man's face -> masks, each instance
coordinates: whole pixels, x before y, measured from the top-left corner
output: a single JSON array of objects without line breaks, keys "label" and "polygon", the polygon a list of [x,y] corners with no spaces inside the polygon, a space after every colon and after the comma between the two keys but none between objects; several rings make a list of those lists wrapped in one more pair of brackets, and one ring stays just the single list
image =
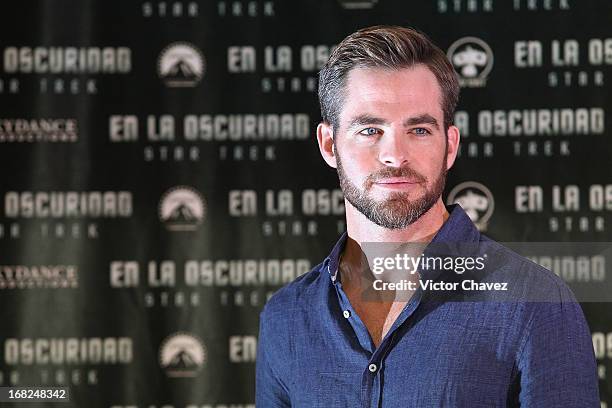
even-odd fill
[{"label": "man's face", "polygon": [[334,144],[340,185],[346,199],[372,222],[389,229],[402,229],[416,221],[433,206],[442,194],[446,179],[448,145],[441,104],[441,90],[433,73],[423,65],[396,70],[357,68],[350,71],[346,82],[345,101],[340,113],[339,126],[334,133]]}]

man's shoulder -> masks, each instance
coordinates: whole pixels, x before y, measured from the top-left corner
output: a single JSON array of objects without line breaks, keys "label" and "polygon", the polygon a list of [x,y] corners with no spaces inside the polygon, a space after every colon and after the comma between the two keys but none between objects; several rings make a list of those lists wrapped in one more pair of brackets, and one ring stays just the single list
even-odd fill
[{"label": "man's shoulder", "polygon": [[320,281],[323,277],[321,271],[323,265],[323,261],[315,266],[309,271],[299,276],[289,283],[279,289],[269,298],[261,314],[271,317],[276,316],[293,314],[297,309],[303,309],[305,305],[311,304],[316,299],[318,291],[320,287]]},{"label": "man's shoulder", "polygon": [[491,268],[488,268],[489,275],[488,279],[500,282],[508,282],[508,286],[512,285],[514,294],[526,300],[548,302],[559,302],[576,301],[573,293],[565,281],[553,272],[520,254],[507,246],[482,234],[480,244],[484,246],[487,257],[487,262],[491,262]]}]

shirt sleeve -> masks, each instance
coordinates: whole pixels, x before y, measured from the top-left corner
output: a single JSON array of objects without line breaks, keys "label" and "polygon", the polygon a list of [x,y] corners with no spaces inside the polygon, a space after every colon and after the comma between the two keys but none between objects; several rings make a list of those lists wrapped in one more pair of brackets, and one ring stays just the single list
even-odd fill
[{"label": "shirt sleeve", "polygon": [[270,336],[269,323],[264,311],[260,315],[260,325],[256,361],[256,408],[263,408],[291,407],[288,389],[273,368],[272,352],[276,349]]},{"label": "shirt sleeve", "polygon": [[551,302],[537,304],[535,313],[518,359],[518,368],[520,379],[520,390],[519,399],[521,407],[587,407],[599,408],[600,404],[598,388],[598,380],[596,363],[590,330],[581,308],[568,288],[562,289],[561,303]]}]

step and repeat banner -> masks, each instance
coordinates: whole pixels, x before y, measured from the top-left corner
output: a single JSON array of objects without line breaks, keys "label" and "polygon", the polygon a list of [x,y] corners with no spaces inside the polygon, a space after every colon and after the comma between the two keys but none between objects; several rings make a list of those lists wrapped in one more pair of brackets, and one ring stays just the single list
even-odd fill
[{"label": "step and repeat banner", "polygon": [[[2,2],[0,34],[0,386],[69,386],[71,403],[38,406],[210,408],[253,408],[259,312],[272,293],[322,261],[345,228],[343,199],[336,173],[320,158],[314,133],[320,116],[316,92],[318,71],[340,39],[359,28],[376,24],[410,25],[427,33],[446,52],[456,69],[463,89],[455,120],[463,135],[459,157],[448,178],[445,201],[460,203],[484,234],[503,242],[612,242],[611,98],[612,70],[612,3],[606,0],[370,0],[42,1]],[[569,257],[536,250],[532,259],[549,267],[572,287],[602,287],[610,280],[610,258],[586,251]],[[612,402],[612,304],[602,299],[581,303],[591,328],[599,372],[602,406]]]}]

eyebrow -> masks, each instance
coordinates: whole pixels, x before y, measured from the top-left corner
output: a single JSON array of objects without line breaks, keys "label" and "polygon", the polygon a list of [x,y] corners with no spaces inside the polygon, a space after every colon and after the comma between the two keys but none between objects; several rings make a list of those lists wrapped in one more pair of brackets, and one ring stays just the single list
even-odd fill
[{"label": "eyebrow", "polygon": [[[359,115],[355,117],[350,121],[348,125],[348,129],[352,129],[352,128],[370,124],[373,125],[388,125],[389,123],[387,120],[373,116],[365,114],[363,115]],[[437,120],[432,116],[428,114],[422,114],[405,119],[402,124],[404,128],[420,124],[428,124],[435,127],[437,129],[439,129],[439,125]]]},{"label": "eyebrow", "polygon": [[429,124],[439,130],[439,125],[437,120],[429,114],[422,114],[417,116],[406,119],[403,123],[403,127],[408,127],[420,124]]}]

